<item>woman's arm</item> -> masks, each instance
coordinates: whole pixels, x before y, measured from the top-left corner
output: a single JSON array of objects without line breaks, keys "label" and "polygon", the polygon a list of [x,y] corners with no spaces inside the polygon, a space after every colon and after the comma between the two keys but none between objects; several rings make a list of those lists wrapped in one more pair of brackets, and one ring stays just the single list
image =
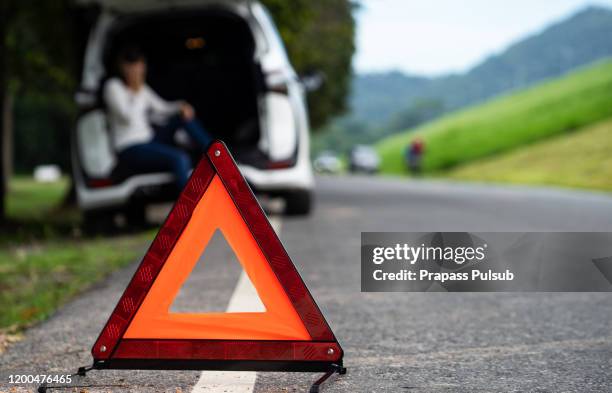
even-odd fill
[{"label": "woman's arm", "polygon": [[163,116],[167,116],[179,113],[183,104],[181,101],[175,101],[171,102],[165,100],[158,95],[146,84],[144,87],[148,102],[150,106],[154,113]]}]

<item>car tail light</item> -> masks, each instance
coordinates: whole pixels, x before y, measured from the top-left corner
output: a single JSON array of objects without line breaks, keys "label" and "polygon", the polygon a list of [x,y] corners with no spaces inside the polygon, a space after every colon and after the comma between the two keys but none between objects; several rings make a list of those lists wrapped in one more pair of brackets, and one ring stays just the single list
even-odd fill
[{"label": "car tail light", "polygon": [[279,161],[269,162],[267,166],[268,169],[283,169],[288,168],[294,165],[295,164],[295,160],[291,159],[287,160],[285,160]]},{"label": "car tail light", "polygon": [[113,185],[113,183],[111,179],[89,179],[87,183],[90,188],[102,188],[109,187]]},{"label": "car tail light", "polygon": [[267,91],[284,95],[289,95],[289,89],[286,77],[282,71],[274,71],[267,74],[266,79],[266,87]]},{"label": "car tail light", "polygon": [[271,92],[280,94],[284,95],[288,95],[289,93],[289,89],[287,84],[283,82],[278,84],[270,85],[268,87],[268,91]]}]

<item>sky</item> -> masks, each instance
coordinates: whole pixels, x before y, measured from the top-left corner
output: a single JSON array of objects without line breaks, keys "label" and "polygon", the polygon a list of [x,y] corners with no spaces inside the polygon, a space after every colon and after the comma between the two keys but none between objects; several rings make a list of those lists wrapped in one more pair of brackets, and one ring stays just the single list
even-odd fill
[{"label": "sky", "polygon": [[397,70],[409,73],[430,76],[453,72],[463,72],[493,53],[498,53],[517,40],[541,30],[550,24],[565,18],[590,5],[612,7],[612,0],[404,0],[361,0],[361,8],[356,12],[357,28],[357,49],[354,59],[354,68],[358,73]]}]

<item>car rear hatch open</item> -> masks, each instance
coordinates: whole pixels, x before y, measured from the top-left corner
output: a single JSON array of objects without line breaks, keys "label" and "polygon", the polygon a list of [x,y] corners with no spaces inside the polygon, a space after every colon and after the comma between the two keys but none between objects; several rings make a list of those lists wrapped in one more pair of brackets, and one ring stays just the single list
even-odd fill
[{"label": "car rear hatch open", "polygon": [[[251,12],[263,12],[261,5],[253,8],[249,0],[80,0],[79,4],[90,12],[82,13],[95,22],[87,29],[80,29],[88,40],[83,45],[83,76],[81,85],[83,102],[99,102],[104,81],[114,74],[116,53],[128,42],[142,47],[148,59],[148,83],[163,97],[170,100],[181,99],[190,102],[195,108],[199,119],[212,135],[226,142],[239,162],[261,168],[282,168],[292,165],[295,159],[297,139],[294,114],[286,91],[278,92],[269,86],[269,72],[273,74],[287,62],[286,57],[268,56],[282,51],[269,51],[269,45],[283,45],[279,37],[268,43],[260,25]],[[274,29],[272,21],[262,28]]]}]

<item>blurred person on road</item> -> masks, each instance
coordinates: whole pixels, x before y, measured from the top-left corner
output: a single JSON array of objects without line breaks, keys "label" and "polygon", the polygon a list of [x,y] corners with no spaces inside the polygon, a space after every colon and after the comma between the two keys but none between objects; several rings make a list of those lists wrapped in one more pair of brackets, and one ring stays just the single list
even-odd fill
[{"label": "blurred person on road", "polygon": [[[187,182],[192,165],[188,153],[174,144],[174,135],[179,128],[185,130],[203,153],[212,140],[211,136],[207,133],[196,118],[194,108],[185,101],[170,102],[163,99],[146,84],[146,59],[139,47],[127,46],[119,52],[117,63],[119,77],[110,78],[104,86],[103,96],[107,109],[113,143],[118,155],[119,162],[133,170],[145,172],[158,171],[171,171],[175,176],[177,186],[182,189]],[[152,117],[163,118],[166,123],[154,128],[151,122]]]},{"label": "blurred person on road", "polygon": [[422,168],[422,158],[424,151],[424,141],[420,138],[416,138],[407,146],[406,151],[406,163],[408,168],[411,173],[417,176],[421,174]]}]

